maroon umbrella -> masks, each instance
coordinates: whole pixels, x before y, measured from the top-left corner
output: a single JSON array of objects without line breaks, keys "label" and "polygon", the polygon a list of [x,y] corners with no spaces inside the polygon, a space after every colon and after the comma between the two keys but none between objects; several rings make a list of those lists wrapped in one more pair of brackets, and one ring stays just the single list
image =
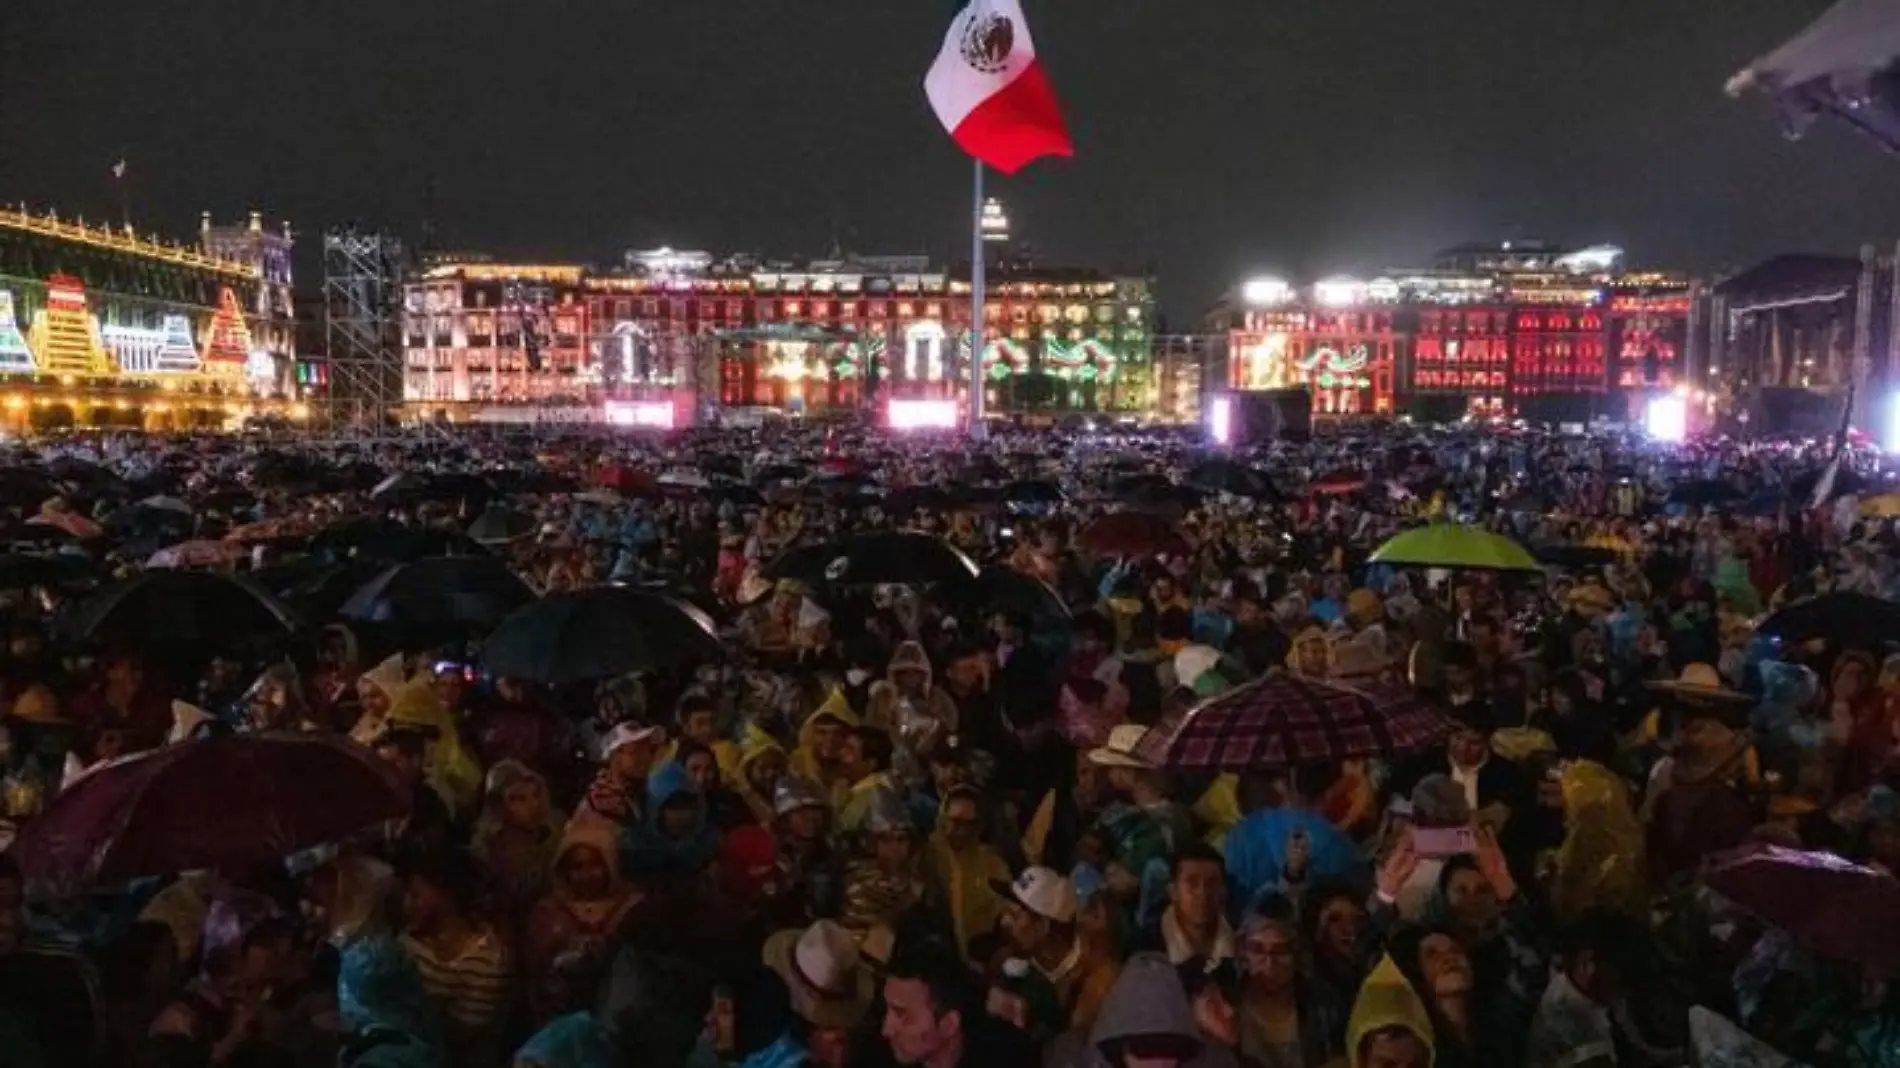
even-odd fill
[{"label": "maroon umbrella", "polygon": [[1166,553],[1180,556],[1191,555],[1192,547],[1182,533],[1164,517],[1144,512],[1123,512],[1102,516],[1083,529],[1077,537],[1081,545],[1098,556],[1143,557]]},{"label": "maroon umbrella", "polygon": [[1134,755],[1154,765],[1185,769],[1236,769],[1331,762],[1368,757],[1392,757],[1420,749],[1442,739],[1450,730],[1450,721],[1406,692],[1361,689],[1303,678],[1280,668],[1262,677],[1200,703],[1177,722],[1149,730]]},{"label": "maroon umbrella", "polygon": [[1768,845],[1750,845],[1709,860],[1703,879],[1712,890],[1771,924],[1780,928],[1821,956],[1861,963],[1891,975],[1900,964],[1900,881],[1878,871],[1857,865],[1831,853],[1803,851]]},{"label": "maroon umbrella", "polygon": [[28,879],[58,885],[114,884],[139,876],[239,865],[283,856],[334,840],[409,812],[410,792],[382,760],[344,740],[309,734],[224,735],[169,746],[98,767],[60,791],[44,811],[25,825],[10,851]]}]

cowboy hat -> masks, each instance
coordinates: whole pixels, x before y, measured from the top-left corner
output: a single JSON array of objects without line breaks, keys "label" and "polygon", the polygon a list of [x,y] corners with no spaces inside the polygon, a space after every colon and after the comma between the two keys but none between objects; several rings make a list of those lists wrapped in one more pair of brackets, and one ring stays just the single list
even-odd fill
[{"label": "cowboy hat", "polygon": [[1752,699],[1748,695],[1729,689],[1724,683],[1717,669],[1706,663],[1692,663],[1684,667],[1676,680],[1647,683],[1648,688],[1668,693],[1676,697],[1696,701],[1711,701],[1737,703],[1749,703]]},{"label": "cowboy hat", "polygon": [[1105,746],[1092,749],[1087,753],[1087,760],[1094,765],[1109,767],[1146,768],[1152,765],[1133,754],[1147,733],[1149,728],[1135,724],[1123,724],[1112,728]]},{"label": "cowboy hat", "polygon": [[856,1028],[870,1009],[875,996],[875,978],[863,961],[857,944],[848,931],[834,921],[821,919],[803,930],[787,930],[776,933],[764,943],[762,961],[782,978],[789,990],[793,1011],[816,1028],[850,1030]]}]

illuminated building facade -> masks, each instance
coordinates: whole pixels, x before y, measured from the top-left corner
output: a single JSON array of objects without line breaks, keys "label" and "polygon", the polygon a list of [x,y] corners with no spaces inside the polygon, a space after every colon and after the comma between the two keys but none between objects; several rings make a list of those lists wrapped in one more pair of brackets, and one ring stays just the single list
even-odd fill
[{"label": "illuminated building facade", "polygon": [[1680,275],[1623,271],[1620,250],[1602,246],[1570,252],[1537,242],[1448,249],[1429,270],[1393,271],[1369,281],[1335,276],[1301,289],[1274,277],[1252,280],[1234,290],[1210,315],[1210,329],[1227,337],[1225,371],[1209,379],[1233,390],[1309,387],[1317,416],[1412,414],[1434,419],[1515,415],[1562,420],[1626,416],[1626,394],[1673,386],[1690,319],[1690,283]]},{"label": "illuminated building facade", "polygon": [[252,348],[247,358],[249,377],[261,387],[281,396],[297,396],[297,347],[293,260],[294,238],[287,224],[277,231],[266,229],[261,212],[252,212],[242,225],[215,225],[208,211],[201,218],[200,243],[204,252],[213,258],[242,264],[256,271],[258,281],[249,303],[242,310],[249,331]]},{"label": "illuminated building facade", "polygon": [[[862,408],[877,398],[962,398],[967,392],[971,300],[967,268],[940,268],[921,256],[869,257],[791,264],[660,248],[629,253],[619,269],[462,262],[439,264],[405,287],[405,397],[413,406],[455,413],[460,404],[592,405],[685,392],[705,403],[815,413]],[[1155,312],[1150,279],[1001,261],[989,266],[983,352],[987,400],[993,411],[1147,411],[1159,402],[1150,344]],[[537,340],[539,368],[530,365],[524,322]]]},{"label": "illuminated building facade", "polygon": [[[261,265],[102,226],[10,209],[0,211],[0,425],[15,430],[64,426],[215,427],[264,411],[297,414],[271,371],[275,364],[257,339],[278,337],[279,316],[259,299],[267,281]],[[288,304],[280,321],[288,345]],[[287,238],[283,284],[288,286]]]}]

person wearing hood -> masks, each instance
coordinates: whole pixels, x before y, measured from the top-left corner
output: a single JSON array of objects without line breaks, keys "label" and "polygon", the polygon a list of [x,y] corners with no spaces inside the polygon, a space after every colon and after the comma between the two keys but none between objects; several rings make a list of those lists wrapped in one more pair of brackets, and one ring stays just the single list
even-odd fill
[{"label": "person wearing hood", "polygon": [[774,818],[772,826],[779,845],[779,859],[786,876],[788,896],[801,901],[812,915],[835,915],[836,898],[842,891],[841,862],[829,832],[830,807],[811,784],[796,776],[787,775],[780,778],[774,793]]},{"label": "person wearing hood", "polygon": [[483,861],[507,911],[515,915],[532,905],[544,889],[562,839],[563,817],[553,809],[544,778],[515,760],[504,760],[490,769],[486,779],[483,810],[476,823],[472,844],[477,857]]},{"label": "person wearing hood", "polygon": [[1075,1050],[1075,1039],[1053,1043],[1046,1062],[1065,1068],[1211,1068],[1234,1063],[1232,1053],[1206,1041],[1176,967],[1158,954],[1138,953],[1128,960],[1104,1000],[1100,1012],[1087,1034],[1086,1046]]},{"label": "person wearing hood", "polygon": [[757,825],[771,827],[776,819],[773,800],[779,780],[786,773],[788,762],[784,749],[772,736],[753,724],[747,724],[742,742],[738,773],[732,780],[733,788],[746,803]]},{"label": "person wearing hood", "polygon": [[872,687],[866,709],[865,723],[885,729],[910,743],[916,735],[916,747],[927,747],[932,738],[957,732],[959,718],[957,705],[950,695],[934,684],[930,660],[922,645],[915,641],[904,641],[897,645],[892,655],[884,682]]},{"label": "person wearing hood", "polygon": [[596,950],[613,938],[638,897],[620,875],[620,843],[611,830],[601,823],[569,824],[555,852],[548,879],[549,889],[528,913],[523,940],[523,962],[530,981],[530,1002],[539,1014],[548,1007],[549,980],[562,956]]},{"label": "person wearing hood", "polygon": [[846,863],[842,919],[846,927],[861,932],[880,926],[893,928],[923,900],[925,886],[920,874],[916,830],[900,797],[888,789],[872,791],[860,829],[860,855]]},{"label": "person wearing hood", "polygon": [[1346,1040],[1349,1068],[1434,1068],[1436,1051],[1433,1025],[1426,1005],[1389,955],[1379,963],[1358,990],[1347,1025]]},{"label": "person wearing hood", "polygon": [[938,913],[947,916],[957,949],[967,961],[976,962],[987,958],[980,954],[985,938],[994,933],[1003,908],[991,885],[1009,880],[1009,867],[998,852],[983,840],[980,791],[968,786],[956,786],[947,791],[937,814],[936,825],[928,843],[925,861],[927,896]]},{"label": "person wearing hood", "polygon": [[348,1033],[338,1059],[339,1068],[436,1068],[446,1063],[439,1020],[426,998],[418,967],[402,947],[388,937],[369,937],[350,942],[342,951],[338,977],[338,1009]]},{"label": "person wearing hood", "polygon": [[461,742],[455,719],[432,679],[425,676],[405,678],[400,658],[391,658],[364,676],[359,684],[364,700],[364,712],[351,736],[365,745],[393,727],[420,731],[426,740],[423,764],[424,779],[442,796],[453,817],[462,818],[474,811],[484,781],[480,766]]},{"label": "person wearing hood", "polygon": [[695,788],[705,800],[709,818],[713,827],[722,834],[738,827],[756,822],[755,814],[746,798],[728,785],[713,749],[687,738],[675,750],[675,762],[684,769]]},{"label": "person wearing hood", "polygon": [[852,784],[845,762],[845,736],[862,724],[846,702],[841,691],[833,690],[799,728],[797,745],[788,762],[791,773],[819,788],[834,812],[842,812]]},{"label": "person wearing hood", "polygon": [[628,856],[645,868],[684,876],[700,872],[710,863],[717,845],[717,831],[711,826],[706,801],[683,766],[669,762],[658,769],[646,782],[647,798],[644,827],[630,836],[625,845]]},{"label": "person wearing hood", "polygon": [[847,835],[858,831],[862,827],[871,805],[885,794],[900,792],[893,776],[894,747],[890,735],[879,727],[864,726],[847,733],[843,740],[841,766],[851,785],[839,812],[838,829]]}]

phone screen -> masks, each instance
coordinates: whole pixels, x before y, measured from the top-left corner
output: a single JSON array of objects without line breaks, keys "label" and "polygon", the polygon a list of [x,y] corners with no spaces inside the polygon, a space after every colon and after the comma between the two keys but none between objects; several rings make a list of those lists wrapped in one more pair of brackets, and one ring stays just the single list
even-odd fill
[{"label": "phone screen", "polygon": [[1468,827],[1438,828],[1423,828],[1415,827],[1412,831],[1412,840],[1416,851],[1420,857],[1447,857],[1476,852],[1476,840],[1474,832]]}]

